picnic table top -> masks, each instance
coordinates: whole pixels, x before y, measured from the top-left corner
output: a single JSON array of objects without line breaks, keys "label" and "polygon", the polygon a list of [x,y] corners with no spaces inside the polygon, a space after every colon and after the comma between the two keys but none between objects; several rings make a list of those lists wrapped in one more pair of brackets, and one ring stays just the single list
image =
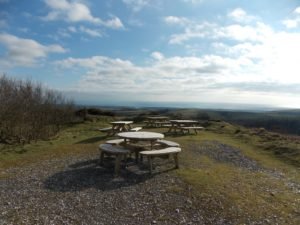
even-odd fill
[{"label": "picnic table top", "polygon": [[112,124],[126,124],[124,125],[128,124],[132,124],[134,122],[132,121],[115,121],[113,122],[109,122]]},{"label": "picnic table top", "polygon": [[191,124],[198,123],[198,121],[194,120],[170,120],[171,123],[187,123],[185,124],[190,123]]},{"label": "picnic table top", "polygon": [[143,131],[140,131],[136,132],[122,132],[117,134],[119,137],[127,139],[140,140],[155,140],[164,138],[164,135],[160,133],[152,132]]}]

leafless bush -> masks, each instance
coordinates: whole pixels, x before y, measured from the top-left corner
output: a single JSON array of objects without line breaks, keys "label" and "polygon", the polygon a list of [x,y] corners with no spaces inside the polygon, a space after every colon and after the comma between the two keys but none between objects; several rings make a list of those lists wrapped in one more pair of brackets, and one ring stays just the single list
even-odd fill
[{"label": "leafless bush", "polygon": [[24,81],[11,79],[4,75],[0,77],[0,142],[5,143],[28,143],[33,140],[46,139],[56,134],[62,126],[72,120],[74,111],[72,102],[65,99],[60,93],[44,88],[40,84],[36,84],[30,81]]}]

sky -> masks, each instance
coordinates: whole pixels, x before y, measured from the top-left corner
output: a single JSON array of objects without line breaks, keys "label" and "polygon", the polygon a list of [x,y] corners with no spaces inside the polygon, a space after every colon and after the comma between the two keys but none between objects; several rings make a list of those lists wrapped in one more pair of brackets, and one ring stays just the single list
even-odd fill
[{"label": "sky", "polygon": [[170,104],[174,103],[199,104],[248,104],[300,108],[300,0],[128,0],[0,0],[0,74],[19,79],[28,79],[42,84],[46,87],[60,91],[80,104],[117,105],[128,105],[143,102],[149,104],[153,103]]}]

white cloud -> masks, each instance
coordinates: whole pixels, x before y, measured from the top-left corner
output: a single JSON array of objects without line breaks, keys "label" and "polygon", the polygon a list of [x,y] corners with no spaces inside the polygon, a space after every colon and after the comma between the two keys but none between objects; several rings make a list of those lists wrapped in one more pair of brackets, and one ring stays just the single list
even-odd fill
[{"label": "white cloud", "polygon": [[291,29],[296,28],[300,26],[300,7],[297,7],[293,12],[291,16],[289,17],[291,18],[288,18],[282,21],[282,24],[286,26],[286,28]]},{"label": "white cloud", "polygon": [[145,7],[150,5],[153,0],[122,0],[123,2],[124,3],[135,12],[137,12],[144,8]]},{"label": "white cloud", "polygon": [[84,4],[82,2],[65,0],[45,0],[45,2],[51,10],[43,19],[47,21],[62,20],[64,20],[70,22],[80,22],[84,21],[89,22],[95,24],[102,25],[110,28],[117,29],[124,28],[124,27],[121,21],[118,17],[114,17],[111,19],[105,21],[97,17],[94,17],[91,13],[90,9]]},{"label": "white cloud", "polygon": [[195,38],[201,38],[208,37],[220,31],[215,30],[219,27],[215,24],[206,22],[200,23],[198,23],[198,24],[192,21],[191,20],[188,24],[187,22],[185,27],[184,25],[184,31],[181,33],[174,34],[170,36],[169,43],[172,44],[180,44],[184,42],[188,41]]},{"label": "white cloud", "polygon": [[[165,18],[165,23],[169,25],[175,24],[178,25],[182,25],[184,30],[180,33],[172,34],[169,40],[169,44],[181,44],[184,42],[190,41],[192,39],[206,39],[204,38],[213,39],[217,39],[224,38],[231,39],[237,41],[253,41],[255,42],[264,40],[268,37],[273,35],[273,31],[271,27],[263,23],[258,21],[253,24],[249,25],[239,24],[233,24],[225,26],[220,25],[215,23],[193,21],[183,17],[170,16]],[[237,12],[239,13],[235,13],[236,19],[239,18],[238,20],[242,21],[249,20],[250,15],[246,17],[240,15],[248,15],[241,12]]]},{"label": "white cloud", "polygon": [[[258,98],[260,103],[285,105],[290,104],[300,99],[300,82],[298,60],[300,56],[300,33],[278,32],[268,25],[257,20],[251,24],[234,23],[229,25],[223,25],[215,23],[193,21],[187,18],[171,16],[163,18],[168,25],[179,25],[177,28],[183,32],[170,35],[169,44],[180,44],[185,43],[189,48],[193,48],[193,42],[188,42],[193,39],[199,39],[204,40],[206,46],[212,48],[213,54],[196,54],[192,57],[182,57],[178,56],[168,57],[164,56],[162,52],[151,52],[151,58],[145,66],[136,65],[130,61],[102,56],[80,59],[70,58],[56,63],[66,68],[72,69],[78,65],[86,70],[76,88],[87,92],[92,91],[108,94],[110,93],[132,99],[137,98],[147,100],[155,99],[160,95],[160,101],[176,99],[178,101],[203,101],[201,100],[214,101],[242,102],[257,103]],[[240,19],[246,14],[240,13]],[[139,93],[138,97],[135,93]]]},{"label": "white cloud", "polygon": [[182,1],[187,3],[198,4],[204,2],[204,0],[182,0]]},{"label": "white cloud", "polygon": [[300,18],[298,19],[287,19],[282,21],[283,25],[284,25],[288,28],[290,29],[293,28],[297,28],[300,23]]},{"label": "white cloud", "polygon": [[300,81],[287,83],[283,84],[274,80],[269,80],[262,76],[251,77],[251,74],[244,74],[243,67],[247,66],[247,62],[240,58],[221,57],[216,55],[208,55],[201,57],[173,57],[167,58],[162,56],[161,52],[155,52],[150,55],[156,59],[146,66],[139,66],[127,60],[117,59],[101,56],[96,56],[88,58],[69,58],[55,63],[62,68],[74,70],[78,67],[87,71],[82,74],[81,80],[69,90],[80,90],[85,93],[92,93],[121,101],[153,101],[159,97],[159,101],[171,101],[175,99],[177,101],[206,102],[220,102],[222,101],[236,103],[245,101],[256,104],[259,97],[261,103],[269,104],[281,102],[286,103],[287,99],[295,100],[298,95],[290,96],[289,95],[300,92]]},{"label": "white cloud", "polygon": [[85,33],[93,37],[102,37],[102,33],[99,31],[94,29],[90,29],[83,26],[80,26],[79,29],[80,31]]},{"label": "white cloud", "polygon": [[73,26],[69,26],[68,29],[70,32],[74,33],[78,32],[77,31],[76,27]]},{"label": "white cloud", "polygon": [[152,56],[155,60],[159,60],[159,61],[164,59],[164,55],[160,52],[152,52],[151,54],[151,58]]},{"label": "white cloud", "polygon": [[232,19],[237,22],[244,23],[248,23],[252,21],[256,20],[256,17],[249,15],[244,10],[240,8],[237,8],[235,9],[229,13],[228,12],[228,17]]},{"label": "white cloud", "polygon": [[298,7],[294,10],[294,13],[299,14],[300,14],[300,6]]},{"label": "white cloud", "polygon": [[169,16],[164,18],[165,23],[172,25],[174,24],[175,25],[182,25],[182,26],[190,23],[190,22],[187,18],[183,17]]},{"label": "white cloud", "polygon": [[63,53],[67,51],[59,45],[54,44],[52,45],[43,45],[34,40],[30,39],[25,39],[21,38],[8,34],[0,34],[0,42],[7,48],[7,52],[1,59],[0,64],[11,67],[16,66],[32,66],[36,65],[42,59],[46,58],[48,54],[53,53]]}]

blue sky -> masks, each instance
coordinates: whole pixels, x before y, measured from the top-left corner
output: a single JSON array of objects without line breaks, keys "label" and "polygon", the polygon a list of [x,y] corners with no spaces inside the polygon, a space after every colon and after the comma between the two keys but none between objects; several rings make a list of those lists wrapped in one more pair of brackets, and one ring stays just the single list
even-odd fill
[{"label": "blue sky", "polygon": [[296,0],[173,0],[46,0],[25,1],[17,0],[0,0],[0,73],[12,77],[37,81],[48,87],[61,91],[79,103],[86,103],[107,105],[122,104],[129,104],[137,102],[163,102],[208,103],[238,103],[300,108],[300,1]]}]

